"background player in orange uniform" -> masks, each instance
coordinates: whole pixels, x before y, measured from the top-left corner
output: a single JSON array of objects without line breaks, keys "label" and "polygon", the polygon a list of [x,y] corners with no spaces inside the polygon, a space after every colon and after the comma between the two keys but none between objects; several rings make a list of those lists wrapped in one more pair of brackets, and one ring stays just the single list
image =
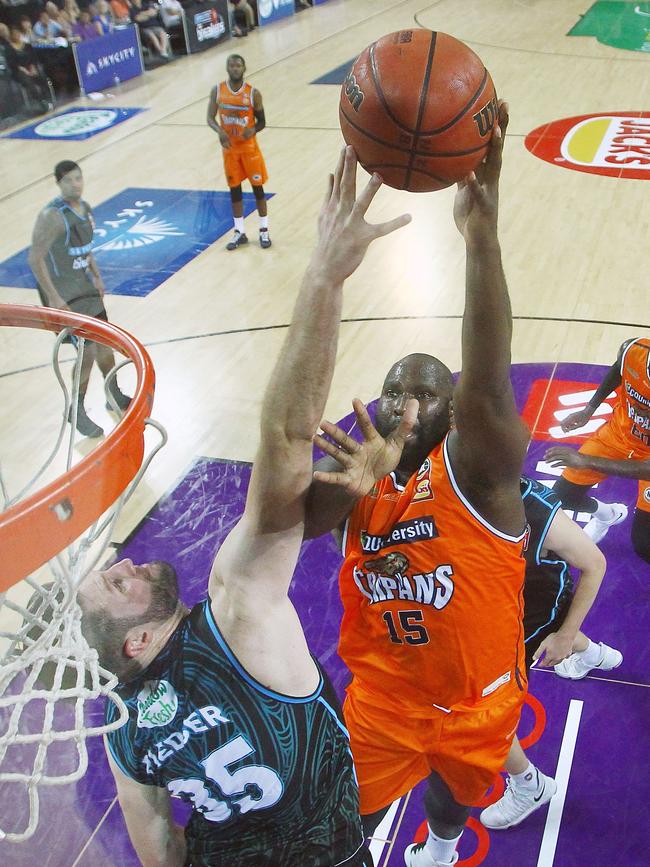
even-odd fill
[{"label": "background player in orange uniform", "polygon": [[[212,88],[210,95],[207,116],[208,125],[218,134],[223,151],[224,167],[230,191],[234,223],[234,234],[226,249],[233,250],[249,242],[244,230],[242,181],[246,178],[250,181],[255,198],[260,221],[259,241],[261,247],[265,249],[272,246],[268,228],[267,205],[263,185],[268,179],[265,163],[255,136],[266,126],[261,92],[244,81],[245,62],[242,56],[234,53],[228,57],[226,67],[229,79]],[[221,122],[217,122],[217,114]]]},{"label": "background player in orange uniform", "polygon": [[600,404],[611,391],[621,386],[621,393],[610,420],[594,433],[578,451],[565,446],[554,446],[546,452],[545,459],[553,466],[563,465],[567,467],[554,489],[565,508],[594,513],[585,530],[594,542],[599,542],[611,527],[625,519],[628,508],[622,504],[603,503],[588,494],[593,485],[611,475],[639,479],[638,495],[631,532],[634,550],[643,559],[650,563],[650,338],[635,338],[622,343],[617,358],[586,407],[568,417],[562,426],[565,431],[575,430],[586,424]]},{"label": "background player in orange uniform", "polygon": [[[336,446],[319,437],[318,443],[329,456],[315,471],[306,531],[313,536],[344,524],[344,563],[339,580],[344,609],[339,652],[353,674],[344,708],[359,780],[361,808],[366,833],[372,833],[393,800],[427,777],[425,807],[430,828],[426,842],[408,847],[404,857],[409,867],[428,867],[457,863],[456,847],[472,806],[481,799],[508,754],[517,726],[526,686],[522,620],[524,511],[518,482],[529,435],[517,414],[510,379],[511,311],[497,234],[498,186],[507,110],[504,104],[486,163],[458,187],[453,216],[466,244],[466,295],[462,343],[462,374],[454,390],[450,370],[433,356],[414,354],[396,363],[388,373],[377,408],[376,430],[360,400],[353,403],[364,440],[360,445],[327,421],[322,426]],[[415,398],[419,404],[417,421],[403,448],[393,435]],[[450,432],[450,404],[453,390],[455,429]]]}]

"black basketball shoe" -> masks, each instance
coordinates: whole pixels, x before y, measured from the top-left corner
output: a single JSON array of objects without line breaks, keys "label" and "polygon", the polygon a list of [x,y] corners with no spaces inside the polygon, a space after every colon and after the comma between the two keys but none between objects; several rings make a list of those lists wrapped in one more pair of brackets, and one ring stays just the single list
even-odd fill
[{"label": "black basketball shoe", "polygon": [[245,233],[240,233],[239,231],[235,230],[232,240],[226,245],[226,249],[230,251],[237,249],[239,247],[248,243],[248,239]]}]

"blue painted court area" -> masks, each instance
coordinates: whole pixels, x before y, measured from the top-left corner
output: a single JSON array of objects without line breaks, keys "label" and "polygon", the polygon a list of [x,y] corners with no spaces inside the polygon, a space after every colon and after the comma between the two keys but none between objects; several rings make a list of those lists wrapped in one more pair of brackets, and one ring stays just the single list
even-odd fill
[{"label": "blue painted court area", "polygon": [[340,85],[344,82],[347,75],[356,59],[357,58],[353,58],[348,61],[333,69],[316,79],[310,82],[310,84]]},{"label": "blue painted court area", "polygon": [[[233,227],[229,192],[141,188],[128,188],[92,209],[95,221],[94,252],[109,294],[145,297]],[[36,289],[36,282],[27,261],[28,247],[0,264],[0,286]],[[244,193],[244,217],[256,210],[253,193]]]},{"label": "blue painted court area", "polygon": [[123,122],[144,111],[146,109],[136,108],[101,107],[103,108],[73,108],[25,126],[20,129],[7,134],[2,137],[9,138],[48,141],[55,140],[78,141],[92,137]]}]

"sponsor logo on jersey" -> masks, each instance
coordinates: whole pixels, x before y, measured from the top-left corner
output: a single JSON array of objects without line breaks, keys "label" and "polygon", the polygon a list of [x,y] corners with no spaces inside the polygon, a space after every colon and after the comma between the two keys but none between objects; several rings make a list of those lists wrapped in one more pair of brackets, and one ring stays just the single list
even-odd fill
[{"label": "sponsor logo on jersey", "polygon": [[432,489],[430,480],[431,460],[427,457],[421,467],[417,474],[414,492],[412,499],[413,502],[434,499],[434,495]]},{"label": "sponsor logo on jersey", "polygon": [[396,600],[405,600],[412,601],[441,610],[450,602],[454,592],[453,569],[452,564],[443,564],[430,572],[408,576],[405,572],[409,565],[408,559],[397,551],[375,561],[366,561],[363,568],[370,569],[373,565],[375,570],[366,572],[356,566],[353,571],[353,578],[360,592],[373,604]]},{"label": "sponsor logo on jersey", "polygon": [[363,530],[361,534],[361,543],[362,551],[366,553],[378,552],[384,548],[399,545],[405,545],[424,540],[430,540],[437,537],[438,533],[433,516],[424,516],[420,518],[411,519],[395,524],[390,532],[382,535],[372,535]]},{"label": "sponsor logo on jersey", "polygon": [[[626,382],[625,387],[626,392],[632,399],[645,406],[650,408],[650,399],[637,391],[632,387],[630,383]],[[626,374],[633,372],[631,371],[627,371],[626,369]]]},{"label": "sponsor logo on jersey", "polygon": [[650,112],[612,112],[605,114],[594,114],[578,116],[547,123],[531,132],[525,139],[526,148],[538,158],[561,167],[584,172],[620,178],[650,179]]},{"label": "sponsor logo on jersey", "polygon": [[650,486],[649,486],[644,489],[643,493],[643,497],[644,501],[650,503]]},{"label": "sponsor logo on jersey", "polygon": [[498,104],[496,96],[495,96],[475,114],[473,115],[473,119],[477,126],[479,134],[483,139],[493,128],[498,115]]},{"label": "sponsor logo on jersey", "polygon": [[34,131],[39,137],[52,138],[71,137],[99,131],[107,128],[116,123],[119,117],[118,111],[110,109],[75,111],[58,115],[40,123],[35,127]]},{"label": "sponsor logo on jersey", "polygon": [[173,720],[178,708],[178,698],[173,686],[167,681],[163,680],[152,681],[146,681],[137,696],[137,727],[142,728],[152,728],[166,725]]}]

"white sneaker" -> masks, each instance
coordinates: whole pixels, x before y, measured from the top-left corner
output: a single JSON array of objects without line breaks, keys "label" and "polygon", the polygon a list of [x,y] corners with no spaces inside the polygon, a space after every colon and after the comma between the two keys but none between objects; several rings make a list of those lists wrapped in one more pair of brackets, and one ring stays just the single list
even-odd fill
[{"label": "white sneaker", "polygon": [[458,852],[454,852],[454,856],[451,862],[443,862],[433,859],[426,849],[426,841],[420,843],[412,844],[407,847],[404,853],[404,860],[407,867],[450,867],[458,862]]},{"label": "white sneaker", "polygon": [[537,789],[533,790],[513,785],[512,781],[508,778],[506,792],[499,800],[482,811],[480,815],[480,821],[486,827],[492,829],[504,829],[516,826],[536,810],[548,802],[558,790],[555,780],[545,775],[536,769],[538,780]]},{"label": "white sneaker", "polygon": [[601,649],[601,659],[597,664],[593,665],[586,663],[582,657],[581,653],[574,653],[554,667],[555,673],[561,677],[574,680],[578,680],[583,678],[592,670],[596,669],[606,671],[614,669],[620,666],[623,660],[623,656],[619,651],[600,642],[599,645]]},{"label": "white sneaker", "polygon": [[596,544],[604,538],[610,528],[624,521],[627,517],[628,513],[627,505],[614,503],[612,506],[615,512],[614,517],[608,521],[603,521],[594,517],[584,526],[584,531],[592,540]]}]

